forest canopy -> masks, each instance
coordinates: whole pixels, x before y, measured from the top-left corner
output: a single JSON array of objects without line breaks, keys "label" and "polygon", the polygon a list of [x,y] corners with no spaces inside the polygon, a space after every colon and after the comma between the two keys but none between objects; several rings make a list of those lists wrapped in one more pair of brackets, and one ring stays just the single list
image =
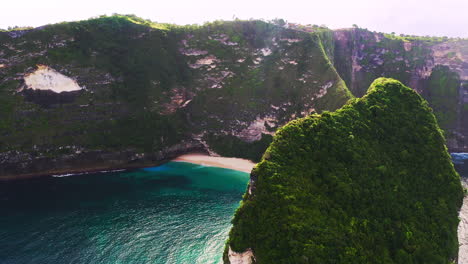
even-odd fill
[{"label": "forest canopy", "polygon": [[364,97],[350,100],[345,106],[335,112],[325,112],[320,115],[313,115],[291,122],[279,130],[260,163],[253,169],[249,190],[235,216],[226,249],[225,261],[228,262],[227,252],[229,248],[239,253],[252,248],[257,263],[451,263],[456,258],[458,249],[457,230],[459,209],[462,203],[463,193],[459,177],[454,168],[446,148],[443,135],[427,102],[414,91],[393,79],[380,78],[375,80]]}]

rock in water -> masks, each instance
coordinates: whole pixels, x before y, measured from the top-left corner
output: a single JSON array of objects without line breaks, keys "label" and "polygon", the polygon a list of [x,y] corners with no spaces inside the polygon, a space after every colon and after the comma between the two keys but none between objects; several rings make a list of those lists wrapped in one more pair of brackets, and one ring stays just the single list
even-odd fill
[{"label": "rock in water", "polygon": [[252,249],[253,255],[250,262],[267,263],[449,263],[457,258],[458,246],[457,236],[458,212],[462,204],[463,194],[459,176],[455,171],[446,147],[442,133],[427,102],[414,91],[394,79],[378,78],[371,86],[363,98],[351,100],[341,109],[292,121],[280,129],[258,165],[252,171],[250,186],[235,216],[223,260],[229,264],[228,251],[241,253]]}]

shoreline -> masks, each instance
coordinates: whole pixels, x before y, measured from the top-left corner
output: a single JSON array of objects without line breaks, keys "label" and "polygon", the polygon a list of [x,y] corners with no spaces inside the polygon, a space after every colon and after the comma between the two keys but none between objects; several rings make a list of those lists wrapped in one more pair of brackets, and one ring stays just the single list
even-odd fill
[{"label": "shoreline", "polygon": [[[142,168],[155,167],[171,161],[180,161],[209,166],[225,168],[250,173],[255,164],[251,161],[246,159],[209,156],[206,150],[201,146],[186,144],[175,150],[165,152],[161,155],[150,155],[137,161],[127,158],[136,153],[107,152],[99,153],[85,153],[73,160],[65,160],[65,166],[60,166],[61,164],[53,164],[50,166],[46,166],[42,169],[37,169],[33,172],[4,172],[0,177],[0,182],[24,180],[45,177],[50,177],[53,175],[74,174],[87,173],[85,174],[98,173],[113,170],[130,170]],[[468,154],[466,153],[451,153],[452,155],[457,154]],[[82,157],[84,154],[91,157]],[[43,165],[48,162],[41,161]],[[54,160],[49,161],[54,163]]]},{"label": "shoreline", "polygon": [[62,175],[67,175],[92,174],[96,174],[114,171],[127,171],[142,168],[152,167],[159,166],[171,160],[165,160],[165,161],[153,165],[145,164],[137,164],[134,166],[102,166],[88,167],[80,169],[72,169],[52,170],[39,173],[33,173],[13,175],[0,176],[0,182],[27,180],[49,177],[59,177]]},{"label": "shoreline", "polygon": [[170,161],[179,162],[186,162],[206,166],[217,167],[235,170],[244,172],[249,174],[255,165],[255,163],[249,160],[240,158],[224,157],[218,157],[212,156],[202,153],[187,153],[189,154],[184,154],[173,159]]},{"label": "shoreline", "polygon": [[87,166],[76,169],[71,168],[50,170],[43,172],[0,176],[0,182],[17,181],[49,177],[71,174],[95,174],[111,171],[120,170],[125,171],[146,168],[156,167],[172,161],[177,162],[187,162],[200,165],[224,168],[250,173],[255,163],[249,160],[238,158],[218,157],[210,156],[202,152],[192,152],[157,161],[149,162],[137,162],[133,164],[127,164],[120,166],[114,164],[97,166]]}]

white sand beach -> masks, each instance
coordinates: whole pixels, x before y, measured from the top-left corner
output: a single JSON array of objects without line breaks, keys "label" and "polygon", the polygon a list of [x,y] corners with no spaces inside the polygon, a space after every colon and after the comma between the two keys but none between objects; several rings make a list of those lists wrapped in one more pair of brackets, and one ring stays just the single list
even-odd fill
[{"label": "white sand beach", "polygon": [[250,173],[255,164],[255,163],[249,160],[245,159],[238,158],[218,157],[210,156],[206,154],[198,153],[194,153],[192,154],[188,154],[182,155],[174,159],[173,161],[189,162],[206,166],[209,166],[225,168],[241,171],[248,173]]}]

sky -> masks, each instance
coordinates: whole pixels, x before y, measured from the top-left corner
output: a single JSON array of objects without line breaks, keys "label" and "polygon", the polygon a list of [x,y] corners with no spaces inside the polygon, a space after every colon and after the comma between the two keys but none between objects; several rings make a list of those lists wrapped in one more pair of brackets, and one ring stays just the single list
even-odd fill
[{"label": "sky", "polygon": [[70,0],[1,0],[0,28],[6,29],[10,26],[38,26],[66,21],[75,21],[106,14],[110,15],[114,13],[127,14],[134,14],[140,17],[154,21],[179,24],[201,24],[208,21],[218,20],[246,19],[268,19],[281,18],[293,23],[325,25],[333,29],[350,27],[354,24],[372,31],[401,34],[459,37],[468,37],[468,0],[307,0],[235,0],[231,1],[215,0]]}]

